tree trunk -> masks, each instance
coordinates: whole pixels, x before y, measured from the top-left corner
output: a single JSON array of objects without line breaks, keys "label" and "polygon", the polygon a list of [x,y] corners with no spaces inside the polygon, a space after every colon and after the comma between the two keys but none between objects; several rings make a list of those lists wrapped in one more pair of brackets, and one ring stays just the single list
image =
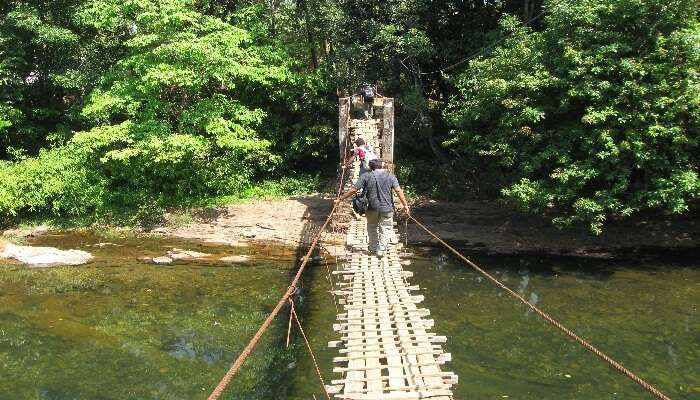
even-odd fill
[{"label": "tree trunk", "polygon": [[314,70],[318,68],[318,53],[316,48],[315,43],[311,22],[308,6],[306,0],[299,0],[299,4],[304,15],[305,24],[312,65]]},{"label": "tree trunk", "polygon": [[277,35],[277,7],[276,0],[267,0],[267,4],[270,11],[270,33],[272,37],[276,37]]},{"label": "tree trunk", "polygon": [[530,0],[523,0],[523,21],[526,23],[530,20],[531,16],[531,7]]},{"label": "tree trunk", "polygon": [[439,162],[444,164],[448,162],[448,157],[436,141],[433,134],[433,126],[431,117],[423,115],[421,117],[421,127],[424,126],[428,129],[425,130],[429,146],[432,152],[438,160]]}]

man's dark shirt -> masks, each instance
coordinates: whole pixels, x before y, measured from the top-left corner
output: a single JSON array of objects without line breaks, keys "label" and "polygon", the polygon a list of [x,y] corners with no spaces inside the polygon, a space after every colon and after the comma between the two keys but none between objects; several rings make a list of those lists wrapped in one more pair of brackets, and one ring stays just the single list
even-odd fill
[{"label": "man's dark shirt", "polygon": [[380,212],[390,212],[394,211],[392,189],[399,189],[399,184],[397,178],[386,169],[382,169],[362,174],[355,185],[358,190],[364,189],[369,203],[368,210],[376,210]]}]

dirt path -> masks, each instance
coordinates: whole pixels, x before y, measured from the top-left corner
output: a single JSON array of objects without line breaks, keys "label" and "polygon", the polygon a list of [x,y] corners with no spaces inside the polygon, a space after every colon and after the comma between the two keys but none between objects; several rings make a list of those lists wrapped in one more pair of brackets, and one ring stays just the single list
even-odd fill
[{"label": "dirt path", "polygon": [[[545,218],[525,215],[494,203],[478,201],[467,201],[460,203],[450,203],[429,201],[412,207],[414,215],[439,235],[465,249],[486,253],[507,254],[535,253],[603,257],[609,257],[621,254],[659,252],[691,252],[700,247],[700,226],[693,217],[670,217],[659,215],[649,215],[621,221],[612,221],[606,228],[605,233],[597,237],[590,234],[585,227],[562,230],[555,227]],[[174,228],[161,228],[156,231],[182,238],[198,239],[213,242],[242,245],[249,241],[274,241],[294,245],[312,236],[323,222],[331,208],[331,198],[316,196],[274,201],[260,201],[195,211],[195,222],[185,226]],[[409,224],[408,237],[410,244],[433,244],[435,241],[413,224]]]}]

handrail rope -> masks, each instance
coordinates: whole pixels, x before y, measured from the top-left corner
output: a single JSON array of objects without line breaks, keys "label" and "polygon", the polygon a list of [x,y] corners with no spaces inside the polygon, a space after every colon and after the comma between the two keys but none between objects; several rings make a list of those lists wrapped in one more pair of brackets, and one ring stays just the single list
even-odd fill
[{"label": "handrail rope", "polygon": [[[313,251],[317,244],[322,233],[326,228],[338,207],[338,203],[334,201],[333,206],[327,218],[315,236],[296,274],[285,292],[268,316],[225,374],[209,396],[207,400],[217,400],[235,375],[252,352],[262,336],[269,327],[283,306],[294,292]],[[348,154],[348,136],[346,136],[344,153],[345,157],[342,163],[341,169],[342,171],[337,193],[335,198],[338,199],[342,192],[343,182],[346,177]]]},{"label": "handrail rope", "polygon": [[288,326],[286,340],[286,348],[289,348],[290,343],[291,331],[293,315],[292,314],[290,310],[290,312]]},{"label": "handrail rope", "polygon": [[296,313],[293,299],[289,298],[290,307],[291,307],[290,313],[290,317],[293,316],[296,322],[301,334],[311,357],[322,386],[324,393],[326,396],[327,400],[332,400],[327,390],[324,379],[321,372],[314,354],[297,314]]},{"label": "handrail rope", "polygon": [[[318,233],[314,239],[301,264],[295,276],[285,292],[276,305],[246,346],[209,396],[207,400],[214,400],[218,399],[232,378],[238,371],[251,353],[264,333],[278,314],[281,308],[295,290],[302,274],[307,264],[311,254],[317,243],[320,236]],[[323,224],[322,228],[324,230],[330,218]],[[335,212],[335,205],[330,214]]]},{"label": "handrail rope", "polygon": [[502,283],[496,278],[460,253],[430,230],[413,216],[409,214],[408,217],[435,239],[463,261],[490,280],[496,285],[517,299],[546,321],[580,344],[585,348],[639,385],[657,398],[663,400],[672,400],[668,396],[630,371],[621,364],[613,359],[579,336],[520,295]]}]

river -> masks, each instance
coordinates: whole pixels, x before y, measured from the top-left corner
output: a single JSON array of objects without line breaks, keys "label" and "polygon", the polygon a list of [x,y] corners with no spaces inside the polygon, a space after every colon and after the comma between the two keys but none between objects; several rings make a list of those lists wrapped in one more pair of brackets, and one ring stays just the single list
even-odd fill
[{"label": "river", "polygon": [[[272,246],[232,247],[146,237],[105,237],[90,233],[69,233],[41,236],[32,244],[85,249],[96,256],[87,266],[29,270],[17,265],[0,265],[0,399],[205,399],[288,285],[296,257],[295,250]],[[700,399],[700,263],[695,260],[601,260],[531,256],[514,257],[475,255],[474,259],[512,288],[675,399]],[[411,284],[418,284],[435,321],[434,332],[449,337],[445,348],[454,359],[443,367],[459,375],[455,399],[651,399],[641,388],[551,327],[515,300],[439,249],[413,248]],[[296,330],[290,348],[286,348],[287,315],[281,315],[222,398],[233,399],[323,399],[315,370]],[[327,382],[340,377],[331,372],[337,350],[325,347],[328,340],[338,340],[331,327],[336,315],[324,262],[310,267],[297,297],[300,316]],[[183,261],[159,267],[140,258],[162,255],[173,247],[204,252],[213,255],[199,261]],[[252,256],[249,264],[228,264],[216,260],[232,253]]]}]

